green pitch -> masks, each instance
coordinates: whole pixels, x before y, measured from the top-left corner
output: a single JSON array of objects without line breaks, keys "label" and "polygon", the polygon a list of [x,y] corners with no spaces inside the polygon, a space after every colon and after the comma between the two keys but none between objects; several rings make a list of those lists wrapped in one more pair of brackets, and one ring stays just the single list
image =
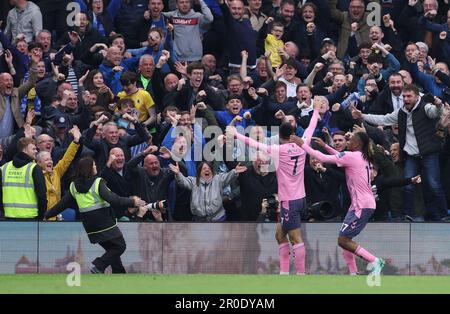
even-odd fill
[{"label": "green pitch", "polygon": [[66,283],[66,275],[62,274],[53,275],[43,274],[41,275],[0,275],[0,293],[134,293],[149,293],[212,294],[233,293],[270,294],[285,293],[289,294],[318,293],[436,293],[450,293],[450,276],[381,276],[381,287],[369,287],[366,282],[366,276],[341,276],[319,275],[296,276],[258,275],[157,275],[139,274],[115,275],[81,275],[81,287],[68,287]]}]

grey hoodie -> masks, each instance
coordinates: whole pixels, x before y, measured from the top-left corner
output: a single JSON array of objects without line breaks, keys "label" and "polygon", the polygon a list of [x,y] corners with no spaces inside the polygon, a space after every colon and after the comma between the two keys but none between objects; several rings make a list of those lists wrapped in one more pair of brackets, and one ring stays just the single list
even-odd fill
[{"label": "grey hoodie", "polygon": [[182,15],[179,10],[163,13],[167,18],[168,16],[170,22],[174,27],[174,47],[179,60],[184,61],[196,61],[201,60],[203,54],[202,37],[200,27],[213,21],[213,16],[210,10],[203,0],[199,0],[201,7],[201,13],[195,12],[192,8],[187,14]]},{"label": "grey hoodie", "polygon": [[215,175],[207,181],[200,179],[198,187],[196,181],[196,177],[185,177],[183,174],[179,173],[176,177],[177,184],[184,188],[191,190],[191,213],[195,216],[204,218],[209,221],[213,221],[217,220],[223,216],[225,212],[222,203],[223,189],[239,176],[234,168],[227,173],[221,173]]}]

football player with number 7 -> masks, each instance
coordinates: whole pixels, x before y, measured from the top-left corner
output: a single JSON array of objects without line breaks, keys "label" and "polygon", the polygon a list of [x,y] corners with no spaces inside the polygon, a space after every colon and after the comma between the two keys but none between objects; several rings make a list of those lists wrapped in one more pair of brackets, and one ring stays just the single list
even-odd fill
[{"label": "football player with number 7", "polygon": [[356,132],[351,135],[347,144],[348,151],[340,153],[326,144],[324,148],[332,155],[326,155],[318,151],[311,148],[305,140],[294,135],[290,139],[309,154],[324,163],[331,163],[336,165],[345,169],[346,179],[348,189],[351,196],[351,205],[345,218],[340,231],[338,239],[338,244],[343,250],[343,256],[348,266],[351,275],[357,275],[357,268],[355,259],[355,255],[359,256],[369,263],[369,269],[371,269],[371,274],[380,275],[385,263],[383,259],[376,257],[360,245],[352,240],[356,236],[362,231],[375,211],[376,203],[371,187],[371,164],[372,156],[369,149],[370,139],[366,133],[362,132]]},{"label": "football player with number 7", "polygon": [[[280,127],[279,131],[280,145],[267,145],[256,141],[250,138],[238,133],[235,127],[227,127],[226,131],[227,139],[231,139],[235,138],[243,142],[251,147],[270,155],[275,162],[276,172],[278,184],[278,195],[281,206],[280,219],[276,226],[276,231],[275,236],[278,243],[279,249],[280,275],[288,275],[290,263],[290,242],[293,243],[293,250],[296,272],[299,275],[305,275],[305,258],[306,252],[300,230],[300,214],[307,210],[305,189],[304,182],[304,169],[306,156],[306,152],[295,144],[290,141],[290,136],[295,133],[293,126],[288,122],[283,122]],[[327,100],[322,96],[316,96],[314,99],[314,111],[308,127],[305,131],[305,137],[311,139],[317,124],[319,116],[319,110]]]}]

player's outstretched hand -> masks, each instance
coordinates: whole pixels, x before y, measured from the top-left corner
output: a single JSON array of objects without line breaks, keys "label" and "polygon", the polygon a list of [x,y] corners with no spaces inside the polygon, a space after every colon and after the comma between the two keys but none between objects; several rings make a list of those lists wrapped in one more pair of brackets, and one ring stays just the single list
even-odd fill
[{"label": "player's outstretched hand", "polygon": [[325,147],[326,145],[324,141],[320,138],[316,137],[312,137],[312,138],[316,144],[320,146],[321,147]]}]

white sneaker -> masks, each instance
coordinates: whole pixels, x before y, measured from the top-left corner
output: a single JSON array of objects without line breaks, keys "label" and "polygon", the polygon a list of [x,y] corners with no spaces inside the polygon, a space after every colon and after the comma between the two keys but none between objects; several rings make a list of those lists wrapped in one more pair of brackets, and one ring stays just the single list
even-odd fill
[{"label": "white sneaker", "polygon": [[296,275],[303,276],[307,274],[305,273],[301,273],[297,272]]},{"label": "white sneaker", "polygon": [[279,274],[282,275],[289,275],[289,272],[281,272],[281,270]]},{"label": "white sneaker", "polygon": [[382,269],[383,269],[385,265],[385,261],[384,260],[380,258],[375,258],[377,259],[373,262],[368,264],[368,270],[371,270],[371,274],[374,275],[381,275]]}]

